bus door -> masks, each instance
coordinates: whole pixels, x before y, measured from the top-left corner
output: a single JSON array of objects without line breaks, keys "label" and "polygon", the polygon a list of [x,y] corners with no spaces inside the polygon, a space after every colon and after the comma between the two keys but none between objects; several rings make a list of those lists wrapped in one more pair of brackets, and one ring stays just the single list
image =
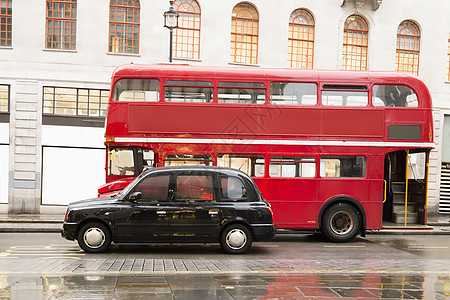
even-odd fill
[{"label": "bus door", "polygon": [[406,150],[388,153],[385,158],[384,193],[383,216],[383,226],[404,226],[418,224],[426,225],[427,195],[427,185],[428,169],[427,165],[429,156],[429,150]]}]

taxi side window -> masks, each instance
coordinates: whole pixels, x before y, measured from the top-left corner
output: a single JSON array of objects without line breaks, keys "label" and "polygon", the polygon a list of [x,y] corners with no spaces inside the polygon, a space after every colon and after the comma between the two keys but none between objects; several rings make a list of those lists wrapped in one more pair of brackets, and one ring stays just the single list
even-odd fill
[{"label": "taxi side window", "polygon": [[222,201],[231,201],[246,200],[248,196],[247,190],[242,180],[237,177],[229,176],[221,176],[220,180],[221,184],[221,197]]},{"label": "taxi side window", "polygon": [[134,187],[135,192],[142,192],[142,201],[167,201],[168,195],[168,188],[170,179],[170,175],[159,175],[155,176],[150,176],[144,179],[136,185],[135,189]]},{"label": "taxi side window", "polygon": [[213,200],[214,198],[213,179],[213,175],[178,175],[176,181],[176,185],[175,200]]}]

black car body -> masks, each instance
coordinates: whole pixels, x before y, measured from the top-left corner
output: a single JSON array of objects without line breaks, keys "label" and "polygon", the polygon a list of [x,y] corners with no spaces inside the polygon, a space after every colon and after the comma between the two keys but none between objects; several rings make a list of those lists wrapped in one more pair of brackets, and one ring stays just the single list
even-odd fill
[{"label": "black car body", "polygon": [[61,233],[63,237],[69,240],[77,240],[81,248],[87,252],[104,252],[112,242],[119,243],[145,243],[162,242],[166,243],[195,242],[219,242],[224,250],[229,253],[243,253],[247,251],[253,240],[260,240],[272,237],[275,232],[270,206],[262,197],[254,182],[244,173],[234,169],[211,167],[184,166],[157,168],[145,171],[116,196],[99,198],[72,203],[68,207]]}]

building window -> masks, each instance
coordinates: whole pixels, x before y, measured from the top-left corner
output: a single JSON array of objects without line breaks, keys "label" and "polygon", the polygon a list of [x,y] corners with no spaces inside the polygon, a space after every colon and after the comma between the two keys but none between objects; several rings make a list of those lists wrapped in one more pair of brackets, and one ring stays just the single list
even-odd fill
[{"label": "building window", "polygon": [[140,20],[140,4],[138,0],[111,0],[110,5],[109,49],[108,51],[112,53],[122,53],[139,54],[139,42]]},{"label": "building window", "polygon": [[420,41],[420,32],[418,26],[414,22],[410,21],[403,21],[399,26],[397,32],[397,38],[396,61],[396,70],[401,71],[408,72],[413,74],[418,75],[419,63]]},{"label": "building window", "polygon": [[315,23],[311,14],[307,11],[303,9],[297,9],[290,15],[289,26],[288,49],[288,66],[290,67],[306,69],[313,69],[314,36],[314,27]]},{"label": "building window", "polygon": [[450,82],[450,35],[449,33],[448,46],[448,53],[447,70],[447,82]]},{"label": "building window", "polygon": [[12,0],[4,0],[0,1],[0,46],[9,47],[12,45]]},{"label": "building window", "polygon": [[87,116],[106,117],[107,105],[109,97],[109,90],[77,88],[51,87],[44,87],[43,92],[43,113],[46,114],[60,115],[79,116]]},{"label": "building window", "polygon": [[9,112],[9,106],[10,90],[9,85],[0,85],[0,112]]},{"label": "building window", "polygon": [[248,3],[240,3],[234,7],[232,12],[231,45],[231,51],[230,58],[231,62],[250,64],[257,64],[258,49],[259,21],[259,16],[255,7]]},{"label": "building window", "polygon": [[174,31],[174,39],[173,43],[174,55],[176,58],[199,59],[200,57],[200,36],[201,14],[199,4],[194,0],[176,0],[174,3],[174,9],[180,14],[179,21],[179,28]]},{"label": "building window", "polygon": [[49,49],[76,50],[76,36],[77,0],[47,0],[46,17],[46,48]]},{"label": "building window", "polygon": [[344,28],[343,56],[342,68],[345,70],[367,70],[368,34],[368,26],[366,21],[362,17],[355,15],[351,15],[353,16],[348,17],[345,23]]}]

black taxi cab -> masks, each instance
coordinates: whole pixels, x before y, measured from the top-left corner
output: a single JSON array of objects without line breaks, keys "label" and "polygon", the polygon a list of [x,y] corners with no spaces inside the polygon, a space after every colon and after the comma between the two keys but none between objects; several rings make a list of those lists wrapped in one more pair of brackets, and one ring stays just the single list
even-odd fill
[{"label": "black taxi cab", "polygon": [[76,202],[69,204],[61,232],[62,236],[69,240],[77,240],[80,247],[86,252],[105,252],[112,243],[199,243],[219,242],[224,251],[228,253],[245,253],[254,241],[270,238],[276,233],[270,206],[263,198],[256,185],[246,173],[233,169],[216,167],[183,166],[179,167],[166,167],[150,169],[141,174],[117,195]]}]

